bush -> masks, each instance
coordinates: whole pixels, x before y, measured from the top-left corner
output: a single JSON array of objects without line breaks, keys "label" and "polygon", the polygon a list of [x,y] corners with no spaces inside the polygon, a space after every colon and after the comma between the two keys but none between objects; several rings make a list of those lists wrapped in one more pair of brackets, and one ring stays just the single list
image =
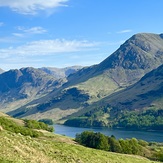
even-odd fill
[{"label": "bush", "polygon": [[13,121],[9,119],[4,117],[0,117],[0,126],[4,127],[2,128],[4,129],[15,133],[19,133],[25,136],[38,137],[43,134],[40,133],[40,132],[32,130],[26,127],[21,126],[17,124]]},{"label": "bush", "polygon": [[155,158],[158,162],[159,161],[163,162],[163,149],[160,149],[160,150],[154,153],[154,160]]},{"label": "bush", "polygon": [[144,147],[147,147],[145,146],[149,145],[149,143],[143,140],[139,140],[138,143],[139,144]]},{"label": "bush", "polygon": [[35,120],[26,120],[28,119],[24,120],[25,122],[25,126],[32,129],[41,129],[46,130],[50,132],[53,132],[54,130],[55,129],[51,126],[48,126],[48,125],[42,122],[39,122]]}]

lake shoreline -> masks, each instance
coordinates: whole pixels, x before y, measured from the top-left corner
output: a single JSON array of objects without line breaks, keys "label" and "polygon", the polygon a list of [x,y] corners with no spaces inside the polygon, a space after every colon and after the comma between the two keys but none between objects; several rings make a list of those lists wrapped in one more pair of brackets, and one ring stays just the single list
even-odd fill
[{"label": "lake shoreline", "polygon": [[[143,129],[133,129],[120,127],[76,127],[78,128],[84,128],[89,129],[87,128],[96,129],[100,129],[98,128],[102,129],[117,130],[122,130],[131,131],[135,131],[150,132],[159,132],[163,133],[163,130],[157,130],[147,129],[149,130]],[[54,125],[61,125],[69,127],[75,127],[77,126],[71,126],[59,123],[55,123]]]},{"label": "lake shoreline", "polygon": [[137,139],[141,139],[150,142],[157,142],[162,143],[163,141],[163,132],[149,131],[134,131],[128,130],[118,129],[100,128],[89,128],[73,127],[57,124],[52,125],[54,126],[55,131],[54,133],[67,136],[73,138],[75,138],[75,135],[84,131],[87,131],[100,132],[108,136],[114,135],[117,139],[128,139],[133,138],[133,137]]}]

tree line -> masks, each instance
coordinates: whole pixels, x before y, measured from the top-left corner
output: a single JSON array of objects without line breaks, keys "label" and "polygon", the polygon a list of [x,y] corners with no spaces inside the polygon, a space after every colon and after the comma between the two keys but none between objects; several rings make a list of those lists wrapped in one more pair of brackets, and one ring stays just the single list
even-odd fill
[{"label": "tree line", "polygon": [[156,160],[163,161],[163,144],[159,145],[156,143],[149,143],[143,140],[137,140],[136,138],[128,139],[121,139],[117,140],[113,135],[109,137],[99,132],[96,133],[92,131],[85,131],[80,134],[77,134],[75,140],[78,143],[87,147],[103,150],[113,152],[127,154],[131,154],[143,156],[151,159]]}]

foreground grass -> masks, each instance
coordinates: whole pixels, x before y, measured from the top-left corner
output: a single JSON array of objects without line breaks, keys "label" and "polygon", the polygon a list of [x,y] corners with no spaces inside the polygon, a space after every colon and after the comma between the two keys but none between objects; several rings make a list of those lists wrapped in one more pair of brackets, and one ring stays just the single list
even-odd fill
[{"label": "foreground grass", "polygon": [[44,136],[37,138],[33,138],[19,134],[12,133],[8,131],[4,130],[0,131],[0,162],[7,163],[11,162],[14,163],[134,163],[150,163],[155,162],[142,157],[136,156],[119,154],[103,151],[88,148],[81,146],[77,144],[71,139],[63,136],[46,133],[45,131]]}]

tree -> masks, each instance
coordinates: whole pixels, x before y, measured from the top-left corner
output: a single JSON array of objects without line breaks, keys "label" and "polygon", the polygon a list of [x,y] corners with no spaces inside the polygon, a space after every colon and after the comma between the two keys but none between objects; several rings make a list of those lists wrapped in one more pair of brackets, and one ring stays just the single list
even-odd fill
[{"label": "tree", "polygon": [[116,138],[112,136],[110,137],[108,137],[108,143],[110,146],[109,150],[113,152],[116,152],[121,153],[122,152],[122,148],[118,140],[116,140]]},{"label": "tree", "polygon": [[75,140],[79,143],[85,146],[98,149],[104,150],[108,150],[109,148],[107,136],[104,135],[98,132],[99,133],[95,133],[91,131],[85,131],[80,134],[77,134]]}]

